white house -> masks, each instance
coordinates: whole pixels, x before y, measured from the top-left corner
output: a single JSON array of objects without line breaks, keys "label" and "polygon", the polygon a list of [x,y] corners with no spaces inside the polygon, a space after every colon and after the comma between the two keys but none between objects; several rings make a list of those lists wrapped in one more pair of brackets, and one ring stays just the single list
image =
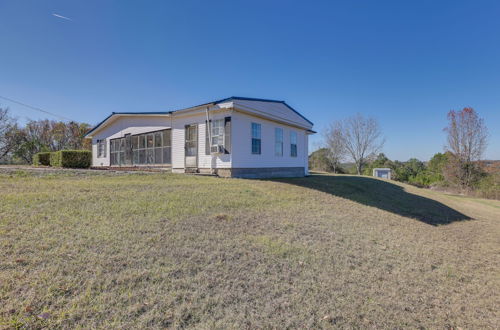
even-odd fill
[{"label": "white house", "polygon": [[283,101],[236,97],[228,98],[180,110],[164,112],[114,112],[85,135],[92,140],[93,167],[152,167],[171,168],[172,172],[183,173],[211,173],[227,177],[290,177],[308,175],[308,136],[314,133],[311,122]]}]

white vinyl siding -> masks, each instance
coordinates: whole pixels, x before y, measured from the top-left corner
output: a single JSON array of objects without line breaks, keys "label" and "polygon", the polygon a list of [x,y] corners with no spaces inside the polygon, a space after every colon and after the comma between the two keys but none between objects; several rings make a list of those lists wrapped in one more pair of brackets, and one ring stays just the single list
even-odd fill
[{"label": "white vinyl siding", "polygon": [[[184,145],[185,141],[185,125],[197,124],[198,130],[198,168],[230,168],[231,164],[232,154],[210,155],[205,155],[206,131],[206,115],[204,112],[194,116],[189,116],[178,118],[174,117],[172,121],[172,169],[183,169],[185,164],[185,149]],[[224,123],[224,118],[232,115],[227,111],[209,114],[212,122],[220,120]]]},{"label": "white vinyl siding", "polygon": [[[266,168],[273,167],[307,167],[307,149],[308,136],[305,129],[296,128],[270,121],[263,118],[259,118],[238,112],[233,112],[232,119],[232,128],[233,132],[232,139],[232,166],[235,168],[257,168],[262,167]],[[252,123],[257,123],[260,125],[261,141],[261,155],[252,154],[251,150],[252,130]],[[283,129],[284,145],[283,156],[275,156],[275,127],[279,127]],[[291,157],[289,148],[290,142],[290,133],[291,129],[297,133],[297,157]]]}]

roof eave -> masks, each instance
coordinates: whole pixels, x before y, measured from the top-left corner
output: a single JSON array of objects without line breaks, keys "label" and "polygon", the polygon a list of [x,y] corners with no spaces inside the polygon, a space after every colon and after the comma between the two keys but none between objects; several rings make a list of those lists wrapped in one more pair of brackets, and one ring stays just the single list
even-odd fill
[{"label": "roof eave", "polygon": [[244,97],[233,96],[228,98],[222,99],[214,102],[212,103],[217,104],[227,102],[233,100],[237,100],[256,101],[265,102],[280,103],[286,106],[287,107],[307,122],[312,126],[314,126],[314,123],[309,120],[304,116],[284,101],[280,100],[265,99]]},{"label": "roof eave", "polygon": [[113,112],[84,135],[84,138],[91,138],[92,136],[91,134],[95,132],[100,128],[110,119],[114,116],[117,115],[129,116],[138,115],[169,115],[173,112],[172,111],[169,111],[165,112]]}]

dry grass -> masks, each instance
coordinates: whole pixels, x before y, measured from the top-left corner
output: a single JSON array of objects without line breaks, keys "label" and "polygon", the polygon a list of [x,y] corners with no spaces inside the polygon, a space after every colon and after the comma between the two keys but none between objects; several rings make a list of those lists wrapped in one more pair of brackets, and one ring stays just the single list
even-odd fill
[{"label": "dry grass", "polygon": [[309,178],[268,181],[225,179],[166,174],[116,174],[70,171],[32,174],[24,171],[0,174],[0,327],[53,328],[182,328],[328,328],[332,327],[431,328],[496,328],[499,324],[499,293],[500,203],[456,197],[403,185],[352,176],[314,176]]}]

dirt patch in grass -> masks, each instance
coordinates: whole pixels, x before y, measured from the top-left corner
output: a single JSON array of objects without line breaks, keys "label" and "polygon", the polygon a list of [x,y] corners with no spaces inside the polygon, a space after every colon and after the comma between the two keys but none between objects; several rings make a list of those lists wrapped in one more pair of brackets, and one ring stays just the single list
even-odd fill
[{"label": "dirt patch in grass", "polygon": [[[378,184],[379,180],[355,180],[347,176],[328,176],[272,181],[225,179],[167,174],[130,174],[108,175],[58,174],[34,175],[29,172],[21,174],[0,174],[0,327],[101,328],[186,327],[209,328],[314,328],[349,327],[497,328],[499,316],[499,288],[500,212],[497,208],[469,198],[465,200],[404,185],[394,187]],[[439,221],[439,213],[445,207],[466,217],[467,221]],[[425,198],[428,210],[411,204],[413,200],[409,194]],[[395,206],[386,206],[393,192],[405,193],[404,197],[392,196]]]}]

